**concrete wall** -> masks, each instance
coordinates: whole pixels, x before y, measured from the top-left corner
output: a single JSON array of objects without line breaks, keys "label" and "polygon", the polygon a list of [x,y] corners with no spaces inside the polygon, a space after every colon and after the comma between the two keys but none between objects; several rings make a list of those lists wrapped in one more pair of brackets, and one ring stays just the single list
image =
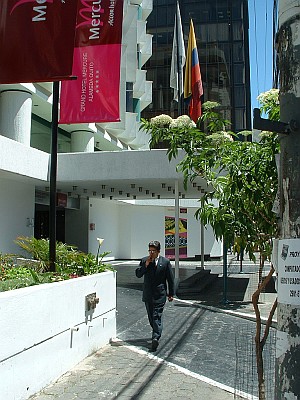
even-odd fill
[{"label": "concrete wall", "polygon": [[65,239],[68,244],[77,246],[79,250],[85,252],[89,252],[88,237],[88,231],[89,205],[89,201],[81,199],[80,204],[80,210],[66,209],[65,214]]},{"label": "concrete wall", "polygon": [[[101,247],[101,252],[107,251],[111,251],[111,257],[117,259],[138,259],[147,254],[147,246],[149,241],[154,240],[159,240],[162,246],[161,253],[164,254],[165,216],[175,216],[174,207],[153,206],[145,205],[137,205],[122,203],[117,203],[108,200],[92,199],[89,209],[89,219],[86,224],[95,223],[95,231],[89,231],[89,252],[96,254],[98,247],[97,237],[103,238],[104,241]],[[181,214],[180,217],[188,219],[188,239],[187,257],[193,257],[201,253],[200,246],[200,223],[195,218],[194,214],[197,208],[187,208],[187,214]],[[216,243],[211,227],[204,230],[205,248],[205,254],[219,257],[222,253],[220,244]],[[79,230],[73,229],[74,234],[79,234]]]},{"label": "concrete wall", "polygon": [[[162,245],[162,254],[164,254],[164,222],[165,216],[175,216],[174,207],[170,207],[129,204],[102,199],[90,199],[90,201],[81,199],[81,210],[66,210],[65,218],[66,226],[65,233],[66,243],[75,245],[82,251],[96,254],[98,249],[98,237],[105,239],[101,248],[101,252],[110,251],[108,258],[121,259],[138,259],[146,254],[148,241],[159,240]],[[33,184],[0,178],[0,216],[1,220],[0,241],[0,251],[7,253],[22,253],[21,249],[13,243],[18,235],[33,236],[33,227],[27,227],[27,218],[34,218],[34,207],[35,189]],[[200,254],[200,223],[194,217],[195,208],[188,208],[187,214],[180,214],[184,218],[188,218],[188,258]],[[221,256],[221,247],[215,241],[211,228],[206,228],[205,233],[205,253],[214,256]],[[95,230],[90,230],[90,224],[95,224]]]},{"label": "concrete wall", "polygon": [[95,199],[90,200],[89,217],[87,224],[91,223],[95,224],[95,230],[89,230],[89,252],[96,254],[98,249],[98,243],[97,238],[103,238],[104,241],[101,247],[101,252],[110,251],[113,258],[120,258],[119,243],[119,232],[120,222],[118,221],[119,211],[118,205],[114,201]]},{"label": "concrete wall", "polygon": [[122,234],[122,239],[120,237],[120,242],[123,240],[127,246],[127,258],[138,259],[146,255],[147,255],[148,243],[152,240],[160,240],[162,247],[161,254],[164,254],[164,208],[162,207],[127,205],[120,206],[121,210],[120,221],[122,222],[123,214],[127,220],[130,215],[130,243],[127,239],[127,227],[124,223],[120,230]]},{"label": "concrete wall", "polygon": [[17,236],[33,236],[34,227],[27,226],[27,218],[34,219],[34,213],[35,186],[32,184],[9,179],[4,179],[0,177],[0,221],[1,226],[0,233],[0,252],[7,253],[20,253],[23,251],[14,242]]},{"label": "concrete wall", "polygon": [[[0,330],[1,334],[0,349],[0,398],[4,400],[19,400],[26,399],[72,368],[83,359],[108,343],[111,338],[116,336],[116,276],[114,272],[110,271],[103,273],[56,283],[46,284],[0,293]],[[86,311],[86,303],[85,296],[95,292],[100,301],[93,313]]]}]

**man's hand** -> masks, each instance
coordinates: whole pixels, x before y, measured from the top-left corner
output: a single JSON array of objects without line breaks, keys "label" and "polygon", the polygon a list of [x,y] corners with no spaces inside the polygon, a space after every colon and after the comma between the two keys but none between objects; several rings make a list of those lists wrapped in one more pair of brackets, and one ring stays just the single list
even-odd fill
[{"label": "man's hand", "polygon": [[168,296],[168,301],[171,302],[173,301],[173,296]]},{"label": "man's hand", "polygon": [[153,260],[151,255],[149,255],[148,259],[146,261],[145,266],[148,267],[149,265]]}]

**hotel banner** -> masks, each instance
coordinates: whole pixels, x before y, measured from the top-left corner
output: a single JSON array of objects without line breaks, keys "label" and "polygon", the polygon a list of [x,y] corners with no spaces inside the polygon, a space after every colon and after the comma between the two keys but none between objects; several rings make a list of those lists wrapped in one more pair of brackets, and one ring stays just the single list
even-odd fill
[{"label": "hotel banner", "polygon": [[120,120],[119,103],[120,70],[123,10],[123,0],[79,0],[74,55],[73,73],[78,79],[62,83],[60,107],[60,124],[99,122],[115,122]]},{"label": "hotel banner", "polygon": [[54,81],[69,78],[72,74],[73,53],[77,12],[77,1],[69,0],[1,0],[0,15],[0,52],[1,56],[0,71],[0,84],[9,83]]}]

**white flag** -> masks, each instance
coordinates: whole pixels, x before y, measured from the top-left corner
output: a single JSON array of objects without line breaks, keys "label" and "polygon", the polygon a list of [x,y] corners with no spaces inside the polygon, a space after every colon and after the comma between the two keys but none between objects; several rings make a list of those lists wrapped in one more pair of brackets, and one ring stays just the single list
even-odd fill
[{"label": "white flag", "polygon": [[177,0],[177,11],[175,17],[174,31],[173,40],[173,45],[171,65],[170,80],[170,87],[174,89],[174,100],[178,102],[178,92],[180,97],[183,92],[183,68],[185,64],[186,59],[185,54],[185,50],[181,19],[179,5]]}]

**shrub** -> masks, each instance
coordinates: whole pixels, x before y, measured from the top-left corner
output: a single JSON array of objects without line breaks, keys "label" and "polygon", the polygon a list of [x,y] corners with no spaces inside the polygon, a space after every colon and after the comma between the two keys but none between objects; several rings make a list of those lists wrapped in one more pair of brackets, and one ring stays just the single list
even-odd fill
[{"label": "shrub", "polygon": [[45,239],[38,239],[31,237],[18,237],[15,242],[25,251],[25,257],[22,261],[22,265],[17,265],[18,256],[14,255],[4,255],[0,253],[0,291],[11,290],[34,285],[53,282],[106,271],[113,269],[108,265],[103,263],[103,258],[111,252],[105,252],[99,255],[97,259],[93,254],[89,253],[88,254],[78,251],[76,247],[59,242],[56,245],[56,272],[49,272],[49,240]]}]

